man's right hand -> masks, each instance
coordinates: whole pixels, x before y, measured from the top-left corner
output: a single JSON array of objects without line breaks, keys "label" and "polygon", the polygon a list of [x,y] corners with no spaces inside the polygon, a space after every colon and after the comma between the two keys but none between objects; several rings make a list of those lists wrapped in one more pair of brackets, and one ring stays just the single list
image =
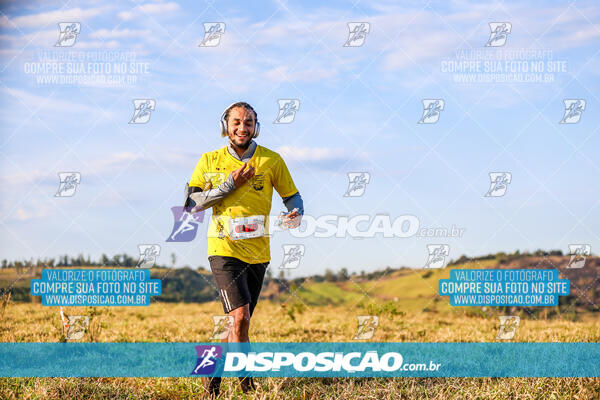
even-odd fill
[{"label": "man's right hand", "polygon": [[255,170],[251,165],[246,169],[248,163],[244,163],[244,165],[239,168],[235,170],[231,173],[236,188],[240,187],[243,184],[254,176]]}]

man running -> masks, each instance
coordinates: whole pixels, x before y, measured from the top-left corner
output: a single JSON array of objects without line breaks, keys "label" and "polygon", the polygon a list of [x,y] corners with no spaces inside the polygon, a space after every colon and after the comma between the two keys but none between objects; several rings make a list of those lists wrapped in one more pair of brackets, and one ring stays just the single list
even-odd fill
[{"label": "man running", "polygon": [[202,353],[201,357],[203,358],[202,360],[197,366],[193,372],[194,373],[196,373],[203,368],[210,366],[214,364],[213,358],[217,357],[216,347],[212,347],[209,349],[207,349]]},{"label": "man running", "polygon": [[[225,313],[234,318],[233,326],[224,342],[248,342],[250,320],[257,303],[266,269],[270,261],[270,250],[268,232],[268,217],[270,213],[273,187],[281,197],[288,211],[281,222],[285,227],[292,228],[299,226],[303,212],[303,201],[281,156],[275,152],[257,144],[253,139],[259,135],[260,128],[255,110],[246,102],[237,102],[228,107],[221,116],[221,135],[229,139],[228,145],[214,151],[203,154],[194,171],[187,192],[186,207],[192,207],[194,212],[212,207],[213,213],[208,233],[208,257],[213,276],[219,289],[219,294]],[[219,395],[221,377],[206,379],[207,389],[211,395]],[[251,378],[240,378],[242,390],[246,392],[255,388]]]}]

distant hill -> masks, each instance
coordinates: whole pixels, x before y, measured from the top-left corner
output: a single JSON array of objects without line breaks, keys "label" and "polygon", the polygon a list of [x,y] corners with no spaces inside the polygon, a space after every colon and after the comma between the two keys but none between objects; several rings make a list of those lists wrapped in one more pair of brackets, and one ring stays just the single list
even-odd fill
[{"label": "distant hill", "polygon": [[520,255],[511,257],[489,258],[452,264],[443,269],[416,269],[404,268],[388,271],[375,279],[364,278],[358,275],[351,275],[345,280],[317,282],[313,277],[293,281],[287,284],[292,290],[278,288],[278,295],[273,295],[274,283],[262,293],[272,299],[277,298],[284,302],[302,301],[308,305],[343,304],[354,304],[366,307],[370,304],[382,304],[386,302],[393,302],[397,309],[413,309],[417,307],[441,311],[451,309],[447,301],[448,297],[438,297],[438,280],[449,278],[450,269],[468,268],[519,269],[537,269],[558,268],[560,279],[570,279],[571,295],[560,297],[560,304],[575,308],[579,311],[600,311],[600,257],[588,257],[582,269],[565,269],[571,256],[542,256]]},{"label": "distant hill", "polygon": [[[538,268],[558,268],[561,278],[571,280],[571,296],[561,297],[561,305],[571,305],[581,311],[600,311],[600,257],[588,256],[583,269],[566,269],[570,256],[552,255],[509,254],[499,254],[470,259],[462,257],[444,269],[434,269],[388,268],[384,270],[358,274],[349,274],[344,270],[336,274],[329,272],[324,275],[318,275],[290,280],[266,278],[261,295],[262,298],[289,304],[300,303],[311,305],[343,304],[365,306],[393,302],[398,309],[419,307],[434,312],[452,308],[438,296],[438,280],[448,278],[450,269],[459,268]],[[204,302],[217,300],[218,294],[212,277],[209,271],[186,268],[172,269],[166,268],[151,268],[151,278],[162,279],[163,294],[159,298],[162,302]],[[14,268],[1,268],[0,273],[0,290],[6,291],[10,286],[13,301],[39,301],[39,297],[33,299],[29,294],[29,281],[33,278],[39,278],[41,271],[34,273],[17,275]]]},{"label": "distant hill", "polygon": [[[216,299],[218,295],[213,279],[210,273],[206,271],[199,271],[188,268],[161,268],[151,268],[151,279],[162,279],[162,295],[159,296],[161,301],[170,302],[203,302],[212,301]],[[41,279],[41,269],[35,269],[35,273],[25,269],[26,273],[17,274],[15,268],[2,268],[0,271],[0,293],[10,291],[12,301],[39,301],[40,296],[30,296],[30,279]],[[62,268],[77,268],[94,269],[103,267],[59,267]]]}]

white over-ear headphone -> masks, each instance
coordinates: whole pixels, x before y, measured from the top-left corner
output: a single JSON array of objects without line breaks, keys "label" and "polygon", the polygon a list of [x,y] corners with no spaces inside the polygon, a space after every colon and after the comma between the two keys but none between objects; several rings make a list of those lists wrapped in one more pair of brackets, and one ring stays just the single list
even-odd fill
[{"label": "white over-ear headphone", "polygon": [[[221,136],[224,137],[228,136],[228,131],[227,122],[225,118],[226,113],[233,107],[235,106],[248,107],[254,112],[255,116],[257,115],[253,108],[247,103],[243,102],[237,102],[233,103],[225,109],[221,116],[220,121],[221,132]],[[259,137],[260,129],[260,124],[257,119],[255,122],[255,126],[253,138]]]}]

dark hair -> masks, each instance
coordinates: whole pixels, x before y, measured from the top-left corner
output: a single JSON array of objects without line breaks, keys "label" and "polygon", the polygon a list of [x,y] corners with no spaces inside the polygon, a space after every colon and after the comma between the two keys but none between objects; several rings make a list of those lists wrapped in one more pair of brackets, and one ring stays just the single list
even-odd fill
[{"label": "dark hair", "polygon": [[247,110],[249,110],[253,112],[255,117],[255,123],[257,120],[257,114],[256,112],[251,105],[245,102],[237,102],[229,106],[225,111],[224,116],[224,120],[227,121],[231,110],[232,109],[236,107],[242,107]]}]

